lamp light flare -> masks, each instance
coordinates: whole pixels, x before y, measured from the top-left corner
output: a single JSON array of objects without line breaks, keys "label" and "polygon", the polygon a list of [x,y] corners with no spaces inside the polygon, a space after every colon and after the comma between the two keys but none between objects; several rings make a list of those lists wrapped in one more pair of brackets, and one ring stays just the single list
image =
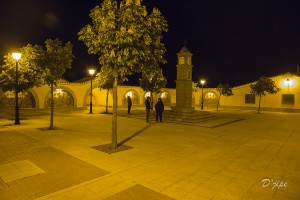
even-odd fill
[{"label": "lamp light flare", "polygon": [[203,85],[205,84],[205,80],[201,79],[203,80],[200,80],[201,85],[202,87],[201,86],[202,90],[201,103],[201,110],[203,110],[204,99],[203,92]]},{"label": "lamp light flare", "polygon": [[93,113],[92,108],[92,82],[93,76],[96,70],[92,68],[88,70],[90,75],[91,75],[90,82],[91,83],[90,88],[90,110],[89,114],[92,114]]},{"label": "lamp light flare", "polygon": [[21,56],[21,53],[14,52],[13,54],[12,52],[12,55],[13,59],[17,61],[20,60]]},{"label": "lamp light flare", "polygon": [[90,69],[88,70],[90,75],[94,75],[95,71],[94,69]]}]

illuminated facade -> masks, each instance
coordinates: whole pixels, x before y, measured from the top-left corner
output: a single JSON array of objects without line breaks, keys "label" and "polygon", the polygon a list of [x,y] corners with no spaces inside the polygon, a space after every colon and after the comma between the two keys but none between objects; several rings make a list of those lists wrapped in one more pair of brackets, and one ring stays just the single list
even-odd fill
[{"label": "illuminated facade", "polygon": [[[268,94],[261,99],[261,110],[267,110],[290,111],[300,111],[300,76],[296,74],[286,73],[271,78],[281,90],[276,94]],[[75,82],[60,81],[54,93],[55,107],[60,108],[86,109],[89,107],[90,99],[90,81],[88,79]],[[258,98],[251,94],[250,93],[250,84],[256,83],[254,82],[231,88],[234,95],[228,97],[222,96],[220,100],[220,108],[258,109]],[[21,108],[48,109],[50,106],[50,87],[46,85],[37,88],[33,88],[24,93],[19,94],[19,98],[21,103]],[[126,108],[127,104],[127,95],[131,96],[134,107],[144,107],[144,103],[145,99],[149,94],[137,86],[118,86],[118,106]],[[176,89],[172,88],[162,88],[161,93],[154,96],[154,100],[161,97],[167,108],[176,105]],[[204,109],[212,109],[216,108],[218,96],[216,88],[204,88]],[[106,90],[100,90],[97,86],[97,82],[93,82],[92,99],[93,106],[98,107],[106,105],[106,98],[107,94]],[[7,93],[5,97],[2,92],[0,95],[0,109],[14,109],[14,94]],[[201,89],[192,93],[192,106],[199,110],[201,103]],[[108,92],[108,102],[109,106],[112,106],[112,93]]]},{"label": "illuminated facade", "polygon": [[[300,109],[300,78],[299,74],[287,73],[276,76],[270,78],[274,81],[276,85],[281,90],[276,94],[268,94],[261,99],[261,109],[264,110],[294,111]],[[233,96],[227,97],[221,97],[220,106],[225,108],[227,107],[246,108],[250,109],[257,108],[259,99],[250,93],[250,84],[256,83],[254,82],[243,85],[239,86],[233,88]]]}]

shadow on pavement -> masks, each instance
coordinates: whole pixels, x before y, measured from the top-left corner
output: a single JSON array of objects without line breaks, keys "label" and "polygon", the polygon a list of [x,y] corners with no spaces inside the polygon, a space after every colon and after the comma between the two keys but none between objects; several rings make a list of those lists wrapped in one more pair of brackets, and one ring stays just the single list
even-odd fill
[{"label": "shadow on pavement", "polygon": [[117,144],[117,148],[116,149],[112,149],[111,144],[112,143],[100,145],[98,146],[94,146],[90,148],[92,148],[99,151],[110,154],[119,152],[127,150],[134,148],[133,147],[125,145],[125,143],[129,141],[143,132],[152,126],[152,124],[149,124],[143,128],[132,135],[126,138]]},{"label": "shadow on pavement", "polygon": [[129,141],[143,132],[152,126],[151,122],[150,124],[149,124],[143,128],[132,135],[126,138],[119,143],[118,142],[118,147],[125,144],[125,143]]}]

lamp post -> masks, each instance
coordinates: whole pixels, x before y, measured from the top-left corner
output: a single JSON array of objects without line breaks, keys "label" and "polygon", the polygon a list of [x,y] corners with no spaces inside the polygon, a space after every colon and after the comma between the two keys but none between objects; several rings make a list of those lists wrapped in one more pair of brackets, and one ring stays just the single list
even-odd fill
[{"label": "lamp post", "polygon": [[14,53],[16,52],[12,53],[12,56],[13,58],[16,62],[16,69],[15,86],[15,121],[14,125],[18,125],[20,124],[19,115],[19,108],[18,95],[19,91],[18,80],[18,61],[19,61],[21,57],[21,53]]},{"label": "lamp post", "polygon": [[291,79],[287,78],[286,83],[288,87],[287,86],[287,91],[289,94],[289,90],[290,80]]},{"label": "lamp post", "polygon": [[202,95],[201,106],[201,110],[203,110],[203,105],[204,101],[203,94],[203,85],[205,84],[205,80],[201,80],[200,82],[202,86]]},{"label": "lamp post", "polygon": [[94,69],[90,69],[88,70],[90,75],[91,75],[91,79],[90,80],[91,85],[90,88],[91,86],[90,95],[90,110],[89,114],[90,114],[94,113],[92,111],[92,79],[95,72],[95,70]]}]

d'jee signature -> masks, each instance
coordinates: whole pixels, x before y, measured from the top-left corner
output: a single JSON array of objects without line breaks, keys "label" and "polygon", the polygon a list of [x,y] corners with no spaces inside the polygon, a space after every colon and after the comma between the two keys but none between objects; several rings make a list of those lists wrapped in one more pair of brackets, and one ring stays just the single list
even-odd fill
[{"label": "d'jee signature", "polygon": [[271,187],[273,185],[272,189],[276,188],[281,189],[279,188],[284,188],[288,186],[288,182],[285,182],[281,180],[275,180],[271,179],[271,180],[268,178],[266,178],[262,180],[262,187],[266,187],[270,185],[271,183]]}]

